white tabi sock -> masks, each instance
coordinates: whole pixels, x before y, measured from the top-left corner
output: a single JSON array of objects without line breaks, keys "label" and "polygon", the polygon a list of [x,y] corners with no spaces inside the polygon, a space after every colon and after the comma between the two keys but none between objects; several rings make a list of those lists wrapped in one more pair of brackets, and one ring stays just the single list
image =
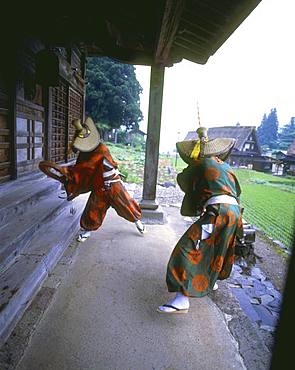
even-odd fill
[{"label": "white tabi sock", "polygon": [[142,234],[146,232],[145,227],[142,223],[141,220],[137,220],[136,222],[135,220],[135,224],[138,231]]},{"label": "white tabi sock", "polygon": [[79,234],[77,240],[77,241],[82,242],[86,241],[90,236],[91,235],[91,231],[84,230],[82,229]]},{"label": "white tabi sock", "polygon": [[[184,295],[180,292],[178,292],[175,297],[171,300],[167,302],[167,305],[170,305],[175,307],[179,309],[188,309],[190,305],[189,302],[189,297],[188,297]],[[168,312],[172,312],[173,310],[173,308],[163,306],[159,306],[160,310]]]},{"label": "white tabi sock", "polygon": [[89,237],[91,235],[91,231],[86,231],[86,230],[81,233],[84,237]]}]

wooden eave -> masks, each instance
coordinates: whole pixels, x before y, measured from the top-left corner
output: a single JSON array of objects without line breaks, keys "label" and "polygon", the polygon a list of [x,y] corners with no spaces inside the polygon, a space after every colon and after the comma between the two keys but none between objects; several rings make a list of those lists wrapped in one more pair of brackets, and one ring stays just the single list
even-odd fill
[{"label": "wooden eave", "polygon": [[169,66],[184,59],[197,63],[204,64],[228,38],[262,0],[129,0],[108,0],[97,2],[86,2],[76,6],[67,6],[61,2],[59,7],[53,7],[50,3],[30,9],[28,3],[23,4],[25,12],[20,9],[16,12],[13,6],[10,14],[7,10],[3,26],[7,23],[7,29],[11,29],[11,18],[15,26],[10,34],[10,39],[18,42],[22,39],[28,38],[39,39],[48,46],[70,47],[75,44],[84,49],[88,56],[108,56],[126,63],[149,65],[159,64]]},{"label": "wooden eave", "polygon": [[171,51],[171,55],[180,55],[184,58],[200,64],[205,64],[208,60],[230,36],[253,10],[259,4],[260,0],[252,0],[246,1],[238,0],[221,0],[217,1],[213,0],[186,0],[182,15],[180,19],[178,30],[175,37]]},{"label": "wooden eave", "polygon": [[[137,39],[146,40],[142,44],[142,50],[122,46],[122,50],[117,55],[117,59],[136,64],[158,64],[169,66],[182,60],[187,59],[193,62],[201,64],[205,64],[209,59],[253,10],[258,5],[261,0],[249,0],[245,1],[239,0],[166,0],[153,3],[146,13],[152,17],[149,21],[145,23],[146,27],[144,31],[135,21],[132,31],[134,36],[138,31]],[[137,18],[135,14],[137,10],[133,8],[133,21]],[[93,55],[93,49],[88,49],[89,55]],[[153,25],[153,32],[147,25],[149,24]],[[144,32],[148,32],[151,37],[147,38]],[[115,54],[113,49],[112,56],[116,58]],[[128,40],[128,36],[120,36]],[[140,22],[143,20],[139,17]],[[123,33],[127,30],[122,30]]]}]

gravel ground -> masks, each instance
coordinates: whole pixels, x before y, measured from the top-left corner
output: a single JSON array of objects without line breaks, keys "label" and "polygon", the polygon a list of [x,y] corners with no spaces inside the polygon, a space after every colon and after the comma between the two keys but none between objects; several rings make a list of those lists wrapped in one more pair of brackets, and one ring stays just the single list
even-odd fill
[{"label": "gravel ground", "polygon": [[[157,197],[157,201],[162,205],[180,205],[182,201],[184,193],[181,190],[178,185],[174,186],[166,187],[159,185],[158,184],[156,189]],[[133,190],[133,197],[139,202],[142,197],[142,186],[137,184],[126,184],[127,190],[132,192]]]}]

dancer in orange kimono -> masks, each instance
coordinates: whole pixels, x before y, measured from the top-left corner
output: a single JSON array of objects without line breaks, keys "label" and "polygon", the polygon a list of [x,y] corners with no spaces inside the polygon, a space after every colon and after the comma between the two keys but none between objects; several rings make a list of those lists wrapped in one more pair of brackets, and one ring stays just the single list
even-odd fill
[{"label": "dancer in orange kimono", "polygon": [[75,120],[71,123],[76,127],[76,133],[72,145],[73,151],[80,151],[75,165],[66,166],[62,167],[52,162],[46,161],[40,162],[39,168],[48,175],[58,180],[63,183],[67,194],[67,199],[71,200],[80,194],[91,191],[90,195],[80,220],[81,230],[77,240],[81,242],[85,241],[91,235],[91,231],[97,230],[101,225],[109,207],[113,207],[116,211],[118,215],[129,221],[134,223],[138,231],[142,234],[145,232],[145,227],[141,221],[141,210],[137,202],[129,195],[124,186],[118,168],[117,164],[113,159],[106,145],[101,142],[97,128],[91,118],[87,118],[83,126],[79,120]]}]

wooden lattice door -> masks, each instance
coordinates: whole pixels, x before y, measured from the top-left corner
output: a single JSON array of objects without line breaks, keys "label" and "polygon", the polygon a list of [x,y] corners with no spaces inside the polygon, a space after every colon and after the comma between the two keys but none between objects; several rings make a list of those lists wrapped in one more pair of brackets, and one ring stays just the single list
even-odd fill
[{"label": "wooden lattice door", "polygon": [[[72,120],[77,119],[81,119],[82,122],[82,106],[83,102],[82,95],[70,87],[69,88],[69,99],[68,120],[68,138],[69,142],[71,142],[73,138],[75,131],[75,129],[73,125],[71,125]],[[71,160],[75,157],[75,153],[69,153],[67,159],[67,160]]]},{"label": "wooden lattice door", "polygon": [[11,157],[10,152],[11,139],[10,134],[11,136],[11,131],[9,126],[8,103],[8,94],[0,89],[0,183],[9,180],[11,176],[10,169],[11,171]]},{"label": "wooden lattice door", "polygon": [[68,118],[68,85],[61,79],[59,86],[52,88],[52,126],[51,147],[51,151],[50,156],[51,160],[57,163],[64,162],[66,161],[68,140],[67,134]]}]

